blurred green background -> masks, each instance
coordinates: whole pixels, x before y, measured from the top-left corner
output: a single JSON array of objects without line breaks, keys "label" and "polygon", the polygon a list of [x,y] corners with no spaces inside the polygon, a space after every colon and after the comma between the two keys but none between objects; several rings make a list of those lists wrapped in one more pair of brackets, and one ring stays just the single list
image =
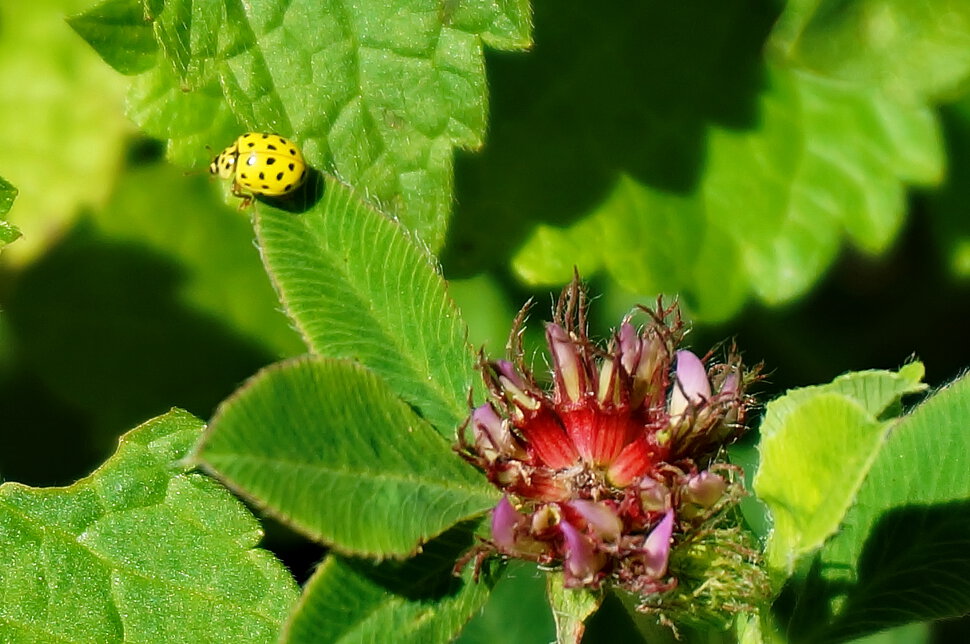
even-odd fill
[{"label": "blurred green background", "polygon": [[[690,343],[702,352],[721,339],[735,337],[749,363],[764,361],[769,376],[759,392],[764,401],[790,387],[824,382],[848,370],[897,367],[913,355],[924,361],[930,385],[942,386],[970,364],[967,321],[970,317],[970,99],[966,95],[970,46],[970,17],[953,3],[935,3],[930,20],[899,2],[857,2],[799,17],[799,3],[728,2],[714,8],[701,3],[648,3],[590,14],[580,3],[542,3],[536,8],[534,52],[486,54],[492,108],[485,149],[456,158],[456,207],[441,265],[469,325],[471,343],[501,352],[513,313],[530,297],[536,300],[534,331],[574,263],[589,271],[595,332],[604,336],[633,305],[680,293],[694,322]],[[36,0],[0,4],[0,174],[21,192],[7,218],[25,233],[0,259],[0,477],[35,485],[64,485],[86,474],[113,451],[117,435],[175,405],[207,419],[222,399],[262,366],[302,351],[302,343],[281,311],[254,247],[249,215],[224,202],[224,187],[203,172],[212,152],[201,148],[192,168],[168,164],[164,144],[141,135],[125,114],[126,78],[109,68],[63,21],[93,4],[88,0]],[[938,150],[939,173],[932,159],[915,170],[860,177],[866,195],[899,192],[884,240],[872,246],[833,223],[827,245],[784,297],[757,273],[737,281],[738,263],[727,263],[706,277],[683,274],[677,258],[703,265],[692,253],[703,241],[656,217],[686,218],[728,207],[717,198],[718,173],[732,166],[724,142],[757,150],[777,82],[779,49],[790,67],[825,74],[858,95],[882,95],[929,118],[932,140],[907,141],[899,150]],[[271,525],[271,542],[303,580],[321,551]],[[851,25],[880,25],[892,18],[897,29],[872,57],[846,55],[860,36]],[[733,223],[756,238],[771,206],[758,185],[737,184],[752,206]],[[869,134],[848,123],[817,145],[838,151]],[[640,240],[629,218],[651,222],[644,247],[619,244],[625,232]],[[965,624],[936,625],[935,641],[951,641]],[[478,623],[468,640],[487,641],[496,626]],[[717,279],[722,278],[731,302],[714,308]],[[879,62],[903,55],[891,45],[909,45],[905,64]],[[806,149],[816,142],[811,128],[799,131]],[[772,266],[763,245],[754,256]],[[738,174],[748,173],[747,161],[738,156]],[[615,236],[597,234],[613,224]]]}]

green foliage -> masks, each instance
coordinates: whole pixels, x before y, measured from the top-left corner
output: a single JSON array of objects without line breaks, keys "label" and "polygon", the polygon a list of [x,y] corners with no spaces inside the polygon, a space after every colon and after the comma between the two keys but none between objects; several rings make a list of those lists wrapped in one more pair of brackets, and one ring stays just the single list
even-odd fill
[{"label": "green foliage", "polygon": [[547,576],[547,592],[556,625],[557,639],[557,644],[579,644],[585,631],[585,620],[595,613],[603,600],[602,592],[595,592],[588,589],[568,589],[563,586],[563,575],[559,573],[552,573]]},{"label": "green foliage", "polygon": [[[585,275],[604,270],[623,288],[634,293],[680,293],[697,317],[716,322],[734,316],[750,296],[773,306],[795,300],[813,286],[831,265],[846,240],[866,253],[883,253],[900,232],[906,210],[906,185],[936,185],[943,176],[943,151],[938,122],[926,99],[970,71],[965,55],[949,57],[947,79],[913,73],[908,95],[809,71],[774,48],[770,57],[760,55],[773,13],[767,2],[754,11],[749,3],[730,2],[692,7],[649,2],[591,16],[574,5],[537,10],[536,25],[545,38],[527,60],[497,64],[493,84],[496,127],[486,151],[459,174],[461,203],[447,263],[465,272],[509,259],[517,275],[535,286],[567,282],[576,264]],[[905,55],[897,47],[885,62],[918,59],[916,66],[936,66],[935,46],[950,36],[918,24],[907,33]],[[505,235],[493,245],[473,235],[478,222],[498,219]],[[959,29],[970,13],[963,5],[948,7],[957,17],[955,42],[970,38],[970,29]],[[881,8],[885,18],[901,25],[909,12],[901,1]],[[852,56],[873,61],[886,53],[852,45]],[[673,44],[669,33],[684,34],[684,43]],[[579,39],[586,44],[580,51],[569,45]]]},{"label": "green foliage", "polygon": [[457,458],[448,442],[398,398],[388,385],[367,369],[346,361],[321,358],[306,358],[273,366],[260,373],[219,409],[197,456],[239,491],[305,533],[345,553],[380,557],[413,555],[424,542],[461,520],[483,513],[496,502],[496,493],[476,471]]},{"label": "green foliage", "polygon": [[7,561],[0,573],[4,601],[0,605],[0,638],[4,641],[180,642],[219,641],[272,642],[296,594],[295,583],[282,566],[266,552],[255,548],[262,533],[258,524],[237,500],[209,479],[190,472],[181,459],[198,438],[203,423],[186,413],[176,410],[139,426],[123,438],[116,454],[95,473],[69,487],[40,489],[13,483],[0,485],[0,547]]},{"label": "green foliage", "polygon": [[501,578],[495,585],[482,612],[465,626],[456,644],[491,644],[498,641],[519,642],[550,642],[555,640],[555,627],[546,594],[545,573],[538,570],[532,562],[512,561],[508,562]]},{"label": "green foliage", "polygon": [[[252,227],[246,216],[223,205],[209,177],[189,176],[165,164],[153,163],[134,168],[120,178],[106,206],[77,221],[46,254],[11,279],[0,308],[9,328],[13,359],[0,391],[9,392],[3,402],[10,427],[31,426],[38,431],[10,431],[7,450],[0,454],[0,469],[10,478],[44,484],[69,482],[110,455],[120,429],[176,404],[204,418],[249,375],[278,358],[306,351],[283,313],[252,241]],[[12,455],[17,451],[45,453],[40,463]],[[65,408],[80,414],[80,421],[64,414]]]},{"label": "green foliage", "polygon": [[818,74],[862,85],[867,85],[910,100],[951,96],[965,85],[970,64],[970,8],[960,0],[935,0],[928,2],[913,2],[909,0],[798,0],[788,2],[773,31],[769,46],[791,63]]},{"label": "green foliage", "polygon": [[457,557],[472,544],[470,531],[467,526],[459,526],[426,545],[421,555],[403,562],[388,562],[377,564],[368,561],[332,556],[317,569],[306,587],[302,598],[286,626],[282,640],[286,644],[329,642],[335,643],[392,641],[396,643],[432,644],[452,641],[463,625],[484,603],[488,595],[488,583],[472,581],[470,568],[459,579],[451,573]]},{"label": "green foliage", "polygon": [[446,293],[443,279],[436,271],[432,258],[403,227],[362,202],[355,192],[334,180],[326,180],[321,201],[299,216],[280,210],[264,209],[257,218],[256,229],[265,262],[288,314],[292,317],[312,352],[325,356],[353,358],[386,379],[396,393],[418,410],[446,439],[453,440],[456,428],[467,415],[466,399],[473,378],[473,357],[465,341],[465,329],[457,309]]},{"label": "green foliage", "polygon": [[[0,217],[5,216],[9,211],[17,195],[17,189],[0,176]],[[0,218],[0,248],[9,243],[17,239],[21,234],[19,230],[4,220]]]},{"label": "green foliage", "polygon": [[[138,124],[170,142],[171,157],[181,160],[197,159],[202,142],[217,148],[227,145],[242,129],[278,132],[299,142],[315,168],[336,174],[398,217],[435,249],[441,244],[452,200],[452,149],[480,147],[485,126],[486,108],[483,44],[505,49],[529,45],[529,8],[525,0],[459,1],[443,4],[429,0],[390,4],[375,0],[350,5],[312,0],[273,0],[248,9],[238,3],[147,0],[110,0],[72,20],[72,25],[111,64],[124,73],[143,73],[132,89],[130,112]],[[154,42],[147,37],[146,19],[151,26]]]},{"label": "green foliage", "polygon": [[0,135],[3,178],[18,187],[19,195],[13,221],[25,236],[4,252],[4,261],[19,264],[42,251],[82,209],[100,206],[111,191],[123,148],[123,137],[131,127],[121,112],[125,83],[99,60],[63,21],[64,14],[80,10],[89,0],[32,0],[28,2],[4,2],[0,8]]},{"label": "green foliage", "polygon": [[766,549],[767,563],[784,576],[789,575],[800,557],[817,549],[837,529],[894,422],[892,416],[902,396],[922,390],[923,366],[913,362],[897,372],[875,371],[845,374],[829,384],[795,390],[769,403],[761,427],[760,466],[753,482],[754,491],[771,511],[775,524]]},{"label": "green foliage", "polygon": [[963,377],[936,392],[899,421],[876,458],[838,532],[816,556],[806,577],[796,584],[802,598],[791,622],[800,642],[840,641],[904,623],[964,615],[970,602],[970,532],[966,529],[970,522],[970,457],[966,428],[970,422],[970,378]]}]

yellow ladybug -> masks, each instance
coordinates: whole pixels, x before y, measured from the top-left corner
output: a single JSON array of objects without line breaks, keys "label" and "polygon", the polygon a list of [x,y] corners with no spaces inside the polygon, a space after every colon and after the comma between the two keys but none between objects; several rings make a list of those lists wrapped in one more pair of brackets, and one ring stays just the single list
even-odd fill
[{"label": "yellow ladybug", "polygon": [[232,194],[243,199],[241,208],[248,206],[255,195],[278,197],[295,191],[305,181],[307,170],[305,161],[299,148],[290,140],[275,134],[249,132],[244,134],[214,158],[209,167],[211,173],[225,179],[232,179]]}]

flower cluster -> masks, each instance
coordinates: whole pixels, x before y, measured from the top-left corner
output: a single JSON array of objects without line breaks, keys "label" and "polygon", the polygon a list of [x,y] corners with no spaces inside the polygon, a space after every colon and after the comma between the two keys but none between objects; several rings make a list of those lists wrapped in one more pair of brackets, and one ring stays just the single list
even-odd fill
[{"label": "flower cluster", "polygon": [[[527,308],[518,316],[509,346],[509,360],[481,363],[491,400],[475,409],[459,440],[459,452],[505,494],[492,514],[491,551],[561,568],[566,587],[600,588],[605,582],[638,594],[647,607],[649,597],[672,590],[689,580],[671,570],[672,550],[683,544],[683,552],[740,553],[740,566],[751,564],[756,553],[746,548],[738,530],[718,530],[716,521],[744,494],[738,468],[718,460],[722,447],[740,435],[749,401],[744,390],[757,375],[744,369],[733,350],[725,363],[704,365],[704,360],[687,350],[677,350],[685,332],[676,307],[638,310],[627,316],[604,348],[588,338],[585,291],[576,280],[562,294],[545,334],[552,360],[552,386],[544,389],[524,363],[521,330]],[[637,312],[646,318],[642,329],[633,324]],[[697,570],[699,563],[680,560],[683,568]],[[715,543],[693,547],[713,535]]]}]

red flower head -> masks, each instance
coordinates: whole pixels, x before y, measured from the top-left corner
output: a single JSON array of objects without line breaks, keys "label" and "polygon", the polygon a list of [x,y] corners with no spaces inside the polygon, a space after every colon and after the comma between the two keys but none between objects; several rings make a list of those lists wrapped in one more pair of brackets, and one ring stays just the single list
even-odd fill
[{"label": "red flower head", "polygon": [[[482,470],[505,495],[493,513],[491,547],[500,554],[561,566],[566,586],[596,588],[607,582],[645,596],[675,588],[679,580],[670,572],[671,549],[691,531],[697,531],[743,495],[738,468],[717,461],[721,447],[741,435],[748,401],[745,388],[756,376],[744,370],[735,352],[722,364],[677,348],[684,334],[677,307],[640,308],[626,317],[605,347],[595,344],[587,334],[585,292],[576,280],[562,294],[545,334],[552,360],[551,388],[543,387],[524,363],[520,332],[528,307],[519,314],[511,334],[509,360],[482,361],[482,371],[491,399],[471,412],[471,442],[462,430],[459,449],[464,458]],[[643,314],[644,326],[635,327],[634,314]]]}]

